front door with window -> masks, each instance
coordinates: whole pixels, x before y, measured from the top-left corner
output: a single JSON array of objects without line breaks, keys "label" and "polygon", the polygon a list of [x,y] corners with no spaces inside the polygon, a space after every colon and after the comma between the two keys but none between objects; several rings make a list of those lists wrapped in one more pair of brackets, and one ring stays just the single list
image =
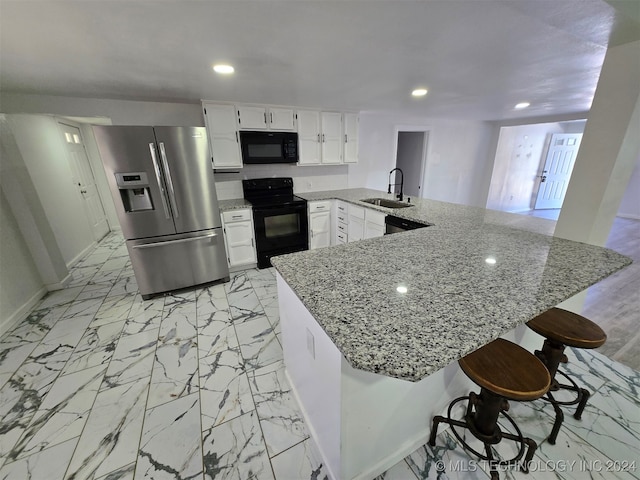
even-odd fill
[{"label": "front door with window", "polygon": [[101,240],[110,230],[103,207],[95,182],[87,154],[84,147],[80,130],[74,126],[62,123],[59,123],[68,152],[73,184],[78,190],[82,199],[85,212],[95,241]]}]

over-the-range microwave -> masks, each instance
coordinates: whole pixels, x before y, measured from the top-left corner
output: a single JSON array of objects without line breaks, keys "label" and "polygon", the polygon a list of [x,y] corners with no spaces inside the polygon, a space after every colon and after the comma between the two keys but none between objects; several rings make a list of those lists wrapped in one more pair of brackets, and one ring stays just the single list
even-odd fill
[{"label": "over-the-range microwave", "polygon": [[291,163],[296,163],[298,160],[298,134],[295,132],[251,131],[239,131],[243,164],[250,164]]}]

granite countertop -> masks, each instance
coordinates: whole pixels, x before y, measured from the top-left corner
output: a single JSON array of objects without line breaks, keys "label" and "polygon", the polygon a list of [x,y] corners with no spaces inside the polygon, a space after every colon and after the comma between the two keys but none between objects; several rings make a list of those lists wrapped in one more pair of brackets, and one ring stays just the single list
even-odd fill
[{"label": "granite countertop", "polygon": [[238,209],[251,208],[251,203],[247,201],[243,198],[238,199],[220,200],[218,202],[219,209],[221,212]]},{"label": "granite countertop", "polygon": [[[360,202],[365,197],[391,197],[383,192],[365,189],[346,190],[297,194],[309,200],[338,199],[412,220],[434,223],[431,227],[320,249],[279,256],[272,259],[273,264],[351,365],[355,368],[411,381],[417,381],[458,359],[631,263],[630,259],[611,250],[541,234],[552,232],[555,222],[460,205],[412,198],[413,207],[393,210]],[[406,293],[400,293],[396,287],[406,287]]]}]

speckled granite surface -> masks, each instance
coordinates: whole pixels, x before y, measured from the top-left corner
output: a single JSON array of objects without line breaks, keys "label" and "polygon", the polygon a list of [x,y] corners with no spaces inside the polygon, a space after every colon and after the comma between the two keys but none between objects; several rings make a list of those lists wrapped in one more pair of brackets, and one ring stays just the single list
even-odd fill
[{"label": "speckled granite surface", "polygon": [[[392,211],[397,216],[434,223],[432,227],[321,249],[276,257],[272,263],[353,367],[397,378],[416,381],[440,369],[629,264],[631,260],[611,250],[540,234],[550,222],[508,214],[471,207],[421,200],[416,206]],[[359,199],[387,195],[373,190],[354,189],[298,195],[310,200],[338,198],[369,207]],[[407,287],[406,293],[397,292],[399,286]],[[496,259],[494,264],[486,263],[487,258]]]},{"label": "speckled granite surface", "polygon": [[218,200],[219,209],[221,212],[224,211],[247,208],[251,208],[251,203],[242,198],[239,199],[223,200]]}]

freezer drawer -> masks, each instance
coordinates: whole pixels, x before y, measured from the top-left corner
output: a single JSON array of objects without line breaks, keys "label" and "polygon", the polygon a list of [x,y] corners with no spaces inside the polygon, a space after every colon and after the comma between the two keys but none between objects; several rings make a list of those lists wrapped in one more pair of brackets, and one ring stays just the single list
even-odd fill
[{"label": "freezer drawer", "polygon": [[223,236],[220,228],[186,234],[172,235],[142,240],[130,240],[126,242],[139,290],[143,298],[147,299],[156,294],[220,280],[229,280],[229,274],[225,252]]}]

